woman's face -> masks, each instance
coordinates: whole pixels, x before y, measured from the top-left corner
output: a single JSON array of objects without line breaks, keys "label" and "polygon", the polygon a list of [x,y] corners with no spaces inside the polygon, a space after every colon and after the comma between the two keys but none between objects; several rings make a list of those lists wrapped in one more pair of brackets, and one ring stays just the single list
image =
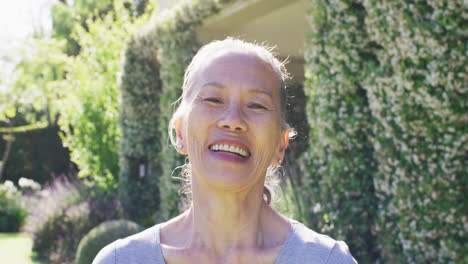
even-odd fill
[{"label": "woman's face", "polygon": [[287,142],[287,132],[282,129],[278,80],[274,73],[257,58],[251,55],[228,52],[213,58],[207,58],[207,62],[194,74],[192,86],[187,99],[188,108],[177,129],[182,137],[182,141],[192,166],[192,177],[196,177],[195,181],[202,181],[206,184],[224,189],[241,190],[253,185],[263,187],[265,174],[268,167],[283,157]]}]

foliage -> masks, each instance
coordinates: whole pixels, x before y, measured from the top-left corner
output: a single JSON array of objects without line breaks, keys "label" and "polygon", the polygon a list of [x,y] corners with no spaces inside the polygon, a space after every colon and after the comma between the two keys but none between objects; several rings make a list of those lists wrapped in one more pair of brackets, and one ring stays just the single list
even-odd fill
[{"label": "foliage", "polygon": [[127,220],[116,220],[112,221],[107,221],[101,224],[94,228],[87,234],[83,237],[79,244],[76,256],[75,264],[87,264],[92,263],[98,252],[107,245],[118,239],[126,237],[137,233],[143,230],[144,228],[135,223]]},{"label": "foliage", "polygon": [[[0,89],[0,134],[3,140],[0,141],[0,146],[4,154],[1,172],[2,176],[15,182],[22,176],[33,177],[41,183],[49,178],[51,173],[68,172],[70,168],[68,153],[62,146],[57,134],[57,121],[60,109],[56,102],[64,97],[66,93],[66,75],[67,69],[70,65],[70,59],[62,52],[64,42],[42,37],[31,37],[23,44],[19,60],[10,76],[4,80],[5,89]],[[5,123],[11,126],[11,131],[5,127]],[[49,155],[49,151],[54,153]]]},{"label": "foliage", "polygon": [[367,14],[365,21],[369,39],[378,48],[373,51],[379,63],[368,69],[369,77],[364,84],[367,92],[374,121],[372,128],[375,135],[372,140],[375,156],[378,161],[378,172],[374,180],[374,184],[379,202],[378,218],[376,228],[382,253],[385,260],[391,262],[422,263],[467,263],[468,255],[466,240],[468,229],[466,194],[468,179],[468,136],[467,41],[468,10],[466,2],[451,0],[441,1],[363,1]]},{"label": "foliage", "polygon": [[159,189],[157,176],[160,172],[159,166],[156,162],[159,146],[158,116],[159,112],[158,105],[160,86],[158,66],[154,52],[156,51],[155,38],[143,38],[139,34],[135,34],[128,43],[124,54],[123,71],[120,88],[121,94],[121,114],[119,123],[122,130],[122,139],[120,143],[120,158],[121,168],[119,182],[119,191],[123,207],[130,218],[146,226],[153,224],[152,215],[159,205]]},{"label": "foliage", "polygon": [[54,102],[61,98],[65,95],[65,73],[70,61],[68,57],[62,52],[65,43],[54,39],[38,38],[33,37],[26,40],[21,51],[21,59],[10,77],[4,81],[7,89],[0,89],[0,120],[7,118],[14,118],[17,112],[21,113],[30,124],[39,121],[47,121],[49,125],[53,124],[59,111]]},{"label": "foliage", "polygon": [[372,228],[374,221],[377,207],[373,184],[376,168],[371,140],[373,136],[371,127],[372,119],[365,91],[360,83],[367,77],[364,70],[368,63],[373,63],[372,58],[367,55],[368,44],[362,17],[366,16],[364,8],[358,3],[348,4],[344,0],[328,4],[321,1],[311,1],[314,8],[310,11],[311,31],[307,36],[305,73],[306,77],[305,92],[308,97],[307,114],[310,127],[309,141],[310,147],[303,155],[303,165],[304,177],[300,191],[311,206],[307,209],[307,215],[312,227],[327,233],[336,238],[345,240],[349,245],[352,253],[360,262],[367,263],[376,262],[376,243]]},{"label": "foliage", "polygon": [[122,211],[118,202],[115,196],[102,193],[94,193],[79,182],[72,182],[65,179],[58,178],[52,184],[41,191],[37,198],[33,212],[26,219],[25,231],[33,236],[33,250],[38,257],[46,259],[53,263],[72,263],[75,257],[76,250],[81,239],[91,229],[98,224],[107,220],[121,218]]},{"label": "foliage", "polygon": [[20,200],[21,194],[11,181],[6,181],[0,185],[0,232],[18,232],[21,226],[23,225],[27,212]]},{"label": "foliage", "polygon": [[[147,14],[137,19],[131,16],[131,9],[137,7],[122,0],[91,1],[85,0],[72,1],[61,1],[54,5],[52,10],[54,25],[52,37],[36,36],[27,40],[22,48],[21,58],[12,75],[7,78],[2,77],[2,88],[0,92],[0,122],[6,118],[13,119],[18,115],[25,118],[27,131],[40,127],[55,127],[59,119],[65,146],[71,150],[72,159],[81,169],[80,176],[84,177],[93,175],[97,186],[115,190],[119,168],[118,159],[118,143],[120,134],[117,125],[119,112],[117,80],[120,62],[120,53],[126,38],[148,18]],[[11,157],[6,164],[16,164],[12,171],[21,173],[21,155],[15,155],[25,150],[25,156],[32,156],[36,153],[20,144],[25,144],[21,134],[12,146]],[[154,1],[144,1],[138,4],[138,14],[146,10],[150,13],[154,8]],[[37,177],[48,178],[50,170],[44,176],[42,170]],[[38,159],[32,158],[23,162],[32,163]],[[32,169],[38,166],[25,166]],[[54,172],[66,172],[63,170]]]},{"label": "foliage", "polygon": [[125,15],[131,19],[132,21],[134,17],[138,17],[146,13],[150,13],[153,11],[157,4],[156,0],[142,0],[134,1],[110,0],[93,1],[87,0],[66,0],[56,3],[52,8],[52,20],[53,22],[52,35],[55,39],[64,40],[66,41],[65,52],[71,56],[75,56],[79,54],[81,49],[81,45],[79,42],[79,35],[73,34],[76,32],[76,28],[84,28],[87,32],[89,28],[89,24],[98,20],[104,20],[106,16],[113,16],[116,20],[121,13],[115,13],[115,6],[121,6],[125,8]]},{"label": "foliage", "polygon": [[52,35],[54,39],[65,41],[65,50],[66,54],[71,55],[77,55],[79,52],[79,45],[77,41],[72,34],[74,26],[76,22],[77,16],[74,14],[73,9],[64,3],[58,2],[57,4],[53,5],[51,10],[53,26],[52,31]]},{"label": "foliage", "polygon": [[309,97],[308,114],[311,127],[310,148],[303,157],[307,170],[307,186],[302,193],[312,201],[309,211],[320,217],[311,218],[318,228],[345,239],[360,262],[377,261],[393,263],[465,263],[468,258],[466,247],[467,210],[464,195],[467,187],[466,164],[468,139],[466,125],[468,118],[466,80],[466,19],[468,11],[462,1],[311,1],[314,7],[308,14],[312,29],[308,36],[306,50],[306,92]]},{"label": "foliage", "polygon": [[73,61],[73,65],[69,68],[68,81],[70,86],[68,95],[60,102],[61,116],[59,123],[63,132],[62,137],[64,143],[71,151],[71,158],[80,168],[79,177],[90,177],[90,183],[110,190],[116,189],[119,169],[118,154],[118,143],[120,139],[120,132],[117,126],[120,112],[118,98],[119,93],[117,78],[119,74],[120,56],[123,44],[129,35],[145,20],[145,16],[133,23],[123,5],[122,1],[115,1],[112,12],[107,15],[102,19],[99,18],[87,24],[87,30],[79,26],[75,28],[76,37],[81,48],[80,52]]}]

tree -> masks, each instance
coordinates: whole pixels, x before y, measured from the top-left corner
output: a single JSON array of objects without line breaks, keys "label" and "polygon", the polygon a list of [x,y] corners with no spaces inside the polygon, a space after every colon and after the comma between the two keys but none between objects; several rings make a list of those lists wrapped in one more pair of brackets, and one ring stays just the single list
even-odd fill
[{"label": "tree", "polygon": [[111,190],[116,190],[119,168],[118,148],[120,137],[120,132],[117,125],[119,117],[120,108],[118,98],[119,94],[118,81],[120,66],[120,55],[124,44],[133,31],[149,19],[148,14],[135,20],[130,14],[126,8],[123,1],[114,1],[112,8],[104,18],[98,18],[93,21],[88,21],[86,28],[81,25],[74,26],[74,35],[78,40],[78,44],[81,48],[80,53],[74,58],[68,74],[69,93],[60,102],[61,116],[59,124],[63,132],[62,138],[67,147],[71,150],[71,158],[80,168],[79,177],[89,177],[89,183]]}]

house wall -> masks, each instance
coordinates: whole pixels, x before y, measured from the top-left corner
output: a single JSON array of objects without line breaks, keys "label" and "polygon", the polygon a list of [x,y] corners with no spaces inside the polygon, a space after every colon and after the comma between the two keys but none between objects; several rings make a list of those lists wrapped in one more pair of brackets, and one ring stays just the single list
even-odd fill
[{"label": "house wall", "polygon": [[197,31],[197,36],[200,43],[205,44],[217,39],[223,39],[227,36],[237,37],[250,42],[264,43],[269,46],[276,46],[275,50],[280,58],[288,60],[287,68],[293,77],[291,82],[296,83],[302,83],[304,80],[304,52],[305,33],[308,29],[308,24],[306,20],[306,11],[308,7],[307,1],[303,0],[293,0],[289,1],[277,0],[258,0],[256,1],[237,1],[221,10],[221,12],[204,20],[202,25]]}]

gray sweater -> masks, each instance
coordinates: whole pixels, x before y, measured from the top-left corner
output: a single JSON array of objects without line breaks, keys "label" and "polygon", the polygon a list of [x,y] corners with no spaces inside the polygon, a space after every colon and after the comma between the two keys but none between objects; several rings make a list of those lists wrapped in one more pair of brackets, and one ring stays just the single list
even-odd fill
[{"label": "gray sweater", "polygon": [[[351,264],[357,263],[351,255],[346,244],[341,241],[337,241],[327,236],[315,232],[309,229],[299,222],[293,221],[286,240],[280,251],[280,253],[274,264],[302,264],[306,263]],[[120,239],[108,245],[101,250],[92,263],[95,264],[165,264],[160,245],[160,225],[156,225],[144,231],[124,239]]]}]

